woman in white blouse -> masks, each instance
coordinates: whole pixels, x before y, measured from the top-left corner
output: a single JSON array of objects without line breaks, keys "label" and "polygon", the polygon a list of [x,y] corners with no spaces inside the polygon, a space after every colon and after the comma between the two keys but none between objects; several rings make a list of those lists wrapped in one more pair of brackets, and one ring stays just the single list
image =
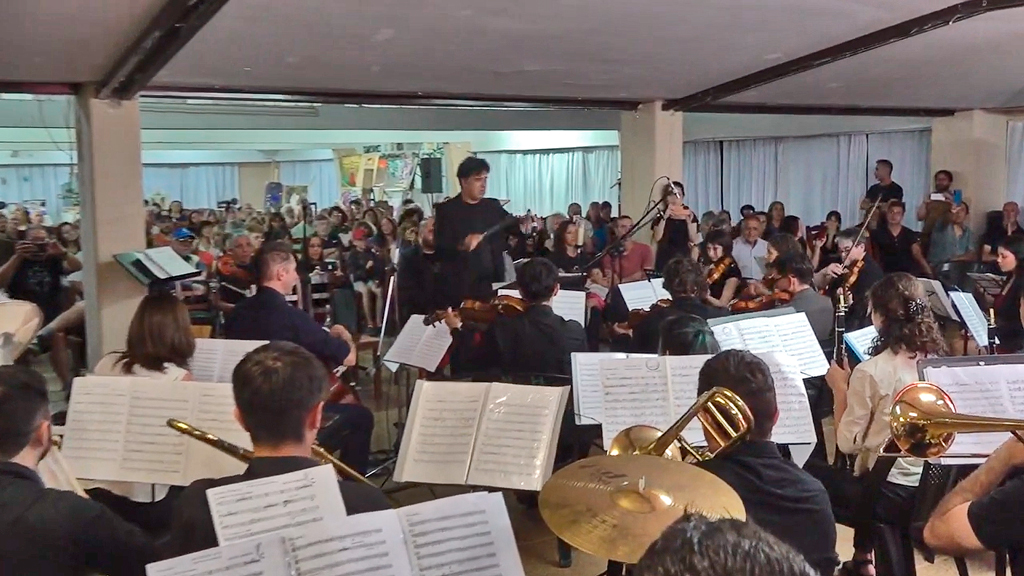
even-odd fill
[{"label": "woman in white blouse", "polygon": [[[917,362],[924,357],[945,355],[946,345],[923,292],[916,279],[905,272],[887,275],[872,287],[868,294],[872,321],[878,335],[870,352],[872,357],[850,372],[848,366],[839,367],[834,363],[825,378],[834,394],[834,413],[838,450],[856,457],[854,473],[862,477],[875,466],[879,449],[889,438],[889,414],[893,396],[907,385],[918,380]],[[916,488],[919,483],[923,464],[921,460],[902,458],[892,460],[892,468],[880,486],[873,504],[866,508],[862,525],[854,527],[854,558],[840,569],[842,574],[874,575],[871,522],[908,526],[913,509]]]}]

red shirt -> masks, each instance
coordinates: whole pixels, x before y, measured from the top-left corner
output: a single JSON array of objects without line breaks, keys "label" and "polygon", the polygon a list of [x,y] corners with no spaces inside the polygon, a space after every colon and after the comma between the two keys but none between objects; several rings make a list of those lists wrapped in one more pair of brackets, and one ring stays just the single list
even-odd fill
[{"label": "red shirt", "polygon": [[616,279],[622,280],[639,273],[646,269],[653,269],[655,264],[654,252],[649,245],[633,242],[626,253],[613,259],[611,255],[607,255],[602,259],[601,266],[606,278],[611,278],[613,273]]}]

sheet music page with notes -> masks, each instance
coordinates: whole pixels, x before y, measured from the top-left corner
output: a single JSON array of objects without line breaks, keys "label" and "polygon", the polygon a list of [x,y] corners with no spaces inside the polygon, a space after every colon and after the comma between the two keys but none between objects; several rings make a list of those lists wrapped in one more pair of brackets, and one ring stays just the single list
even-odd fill
[{"label": "sheet music page with notes", "polygon": [[309,524],[286,531],[298,576],[305,574],[341,575],[410,576],[412,572],[401,524],[396,510],[384,510],[339,518],[326,527]]},{"label": "sheet music page with notes", "polygon": [[339,489],[337,476],[331,466],[323,465],[294,472],[208,489],[206,495],[219,545],[225,545],[296,528],[315,529],[320,535],[336,531],[338,520],[346,516],[346,509]]},{"label": "sheet music page with notes", "polygon": [[569,387],[532,386],[501,383],[492,383],[484,406],[466,482],[471,485],[538,491],[551,474],[560,427],[569,392]]},{"label": "sheet music page with notes", "polygon": [[605,449],[609,448],[612,440],[619,432],[631,426],[640,424],[653,426],[662,429],[673,422],[673,405],[666,366],[666,357],[605,360],[600,361],[600,370],[603,393],[604,420],[601,426]]},{"label": "sheet music page with notes", "polygon": [[63,456],[76,477],[86,479],[108,480],[117,479],[122,451],[126,442],[125,429],[127,424],[132,377],[89,377],[74,378],[73,386],[75,392],[70,398],[62,448]]},{"label": "sheet music page with notes", "polygon": [[403,437],[394,479],[400,482],[417,482],[460,485],[465,483],[469,468],[482,407],[489,389],[489,383],[429,381],[419,380],[416,384]]},{"label": "sheet music page with notes", "polygon": [[722,350],[731,349],[746,349],[746,343],[738,326],[739,322],[725,323],[711,326],[713,332]]},{"label": "sheet music page with notes", "polygon": [[290,576],[293,572],[292,556],[286,539],[280,535],[270,535],[263,537],[214,548],[146,565],[146,576]]},{"label": "sheet music page with notes", "polygon": [[[952,398],[957,413],[984,416],[1010,418],[1018,418],[1024,405],[1024,377],[1020,365],[988,365],[982,366],[948,367],[925,367],[924,377],[945,391]],[[953,454],[974,454],[989,455],[1009,437],[1003,432],[958,434],[948,453]],[[1016,391],[1011,395],[1011,388]]]},{"label": "sheet music page with notes", "polygon": [[[675,356],[665,357],[673,405],[672,410],[672,421],[679,418],[696,402],[698,395],[698,380],[699,372],[704,364],[713,355],[694,355],[692,356]],[[705,444],[703,429],[698,419],[694,418],[684,429],[683,436],[689,442],[699,444]]]},{"label": "sheet music page with notes", "polygon": [[453,340],[449,329],[443,322],[439,322],[424,326],[425,315],[411,315],[393,344],[385,355],[384,361],[422,368],[430,372],[434,372],[448,350]]},{"label": "sheet music page with notes", "polygon": [[647,280],[642,280],[631,282],[618,284],[617,286],[629,310],[644,309],[649,309],[658,299],[658,293],[653,284]]},{"label": "sheet music page with notes", "polygon": [[119,468],[123,480],[146,483],[181,485],[185,484],[183,473],[186,466],[188,445],[194,441],[166,426],[167,418],[187,419],[194,409],[190,383],[151,380],[143,378],[132,378],[129,405],[127,426],[125,430],[126,439]]},{"label": "sheet music page with notes", "polygon": [[585,425],[600,424],[603,420],[603,393],[600,374],[600,361],[611,359],[624,359],[628,357],[627,353],[603,352],[575,352],[571,354],[575,421],[577,425]]},{"label": "sheet music page with notes", "polygon": [[969,332],[979,347],[985,347],[989,345],[988,332],[988,319],[981,309],[973,295],[965,292],[953,291],[948,294],[954,306],[964,321]]},{"label": "sheet music page with notes", "polygon": [[823,376],[828,370],[829,364],[808,320],[805,313],[799,312],[795,314],[761,319],[772,328],[782,343],[783,352],[797,361],[800,370],[806,377]]},{"label": "sheet music page with notes", "polygon": [[462,574],[478,576],[525,576],[503,496],[499,493],[468,493],[400,508],[396,511],[402,524],[409,556],[415,576],[447,576],[453,574]]},{"label": "sheet music page with notes", "polygon": [[806,389],[798,360],[786,354],[774,353],[757,354],[769,367],[775,385],[776,399],[779,415],[773,431],[771,441],[780,444],[812,444],[816,442],[816,437]]},{"label": "sheet music page with notes", "polygon": [[[215,435],[231,443],[252,450],[252,445],[250,436],[234,417],[235,402],[231,385],[224,383],[188,382],[193,402],[192,412],[186,417],[174,417],[185,421],[197,428]],[[246,469],[246,464],[226,455],[213,447],[187,437],[187,452],[183,483],[187,484],[202,478],[218,478],[242,473]],[[173,434],[180,436],[180,434],[171,430]]]},{"label": "sheet music page with notes", "polygon": [[878,335],[877,331],[873,325],[869,325],[864,328],[850,332],[845,332],[844,337],[845,344],[850,347],[857,358],[861,361],[865,361],[871,357],[869,353]]}]

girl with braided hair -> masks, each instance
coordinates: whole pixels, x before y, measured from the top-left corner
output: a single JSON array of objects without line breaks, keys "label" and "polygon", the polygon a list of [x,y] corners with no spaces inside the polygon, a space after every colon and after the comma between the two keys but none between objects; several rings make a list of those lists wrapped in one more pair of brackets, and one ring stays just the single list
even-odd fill
[{"label": "girl with braided hair", "polygon": [[[834,395],[834,414],[838,450],[855,457],[854,474],[862,478],[870,477],[871,481],[854,522],[854,557],[840,569],[843,574],[873,575],[871,524],[879,523],[909,526],[914,504],[914,495],[921,476],[923,461],[907,458],[877,460],[878,451],[889,438],[889,415],[893,396],[907,385],[918,380],[917,361],[946,354],[946,345],[921,287],[914,277],[905,273],[894,273],[884,277],[871,288],[868,294],[871,320],[878,333],[870,352],[871,358],[858,365],[851,373],[848,366],[837,366],[834,362],[825,377]],[[887,473],[882,468],[868,474],[875,466],[892,466]]]}]

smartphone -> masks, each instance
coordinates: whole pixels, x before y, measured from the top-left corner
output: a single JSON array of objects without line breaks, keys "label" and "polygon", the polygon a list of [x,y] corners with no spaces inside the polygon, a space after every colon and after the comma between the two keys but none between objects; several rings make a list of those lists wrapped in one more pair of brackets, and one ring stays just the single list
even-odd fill
[{"label": "smartphone", "polygon": [[35,253],[40,254],[44,254],[47,252],[47,248],[48,242],[32,242]]},{"label": "smartphone", "polygon": [[963,198],[963,193],[961,189],[954,189],[953,194],[953,201],[954,205],[958,206],[962,204]]}]

